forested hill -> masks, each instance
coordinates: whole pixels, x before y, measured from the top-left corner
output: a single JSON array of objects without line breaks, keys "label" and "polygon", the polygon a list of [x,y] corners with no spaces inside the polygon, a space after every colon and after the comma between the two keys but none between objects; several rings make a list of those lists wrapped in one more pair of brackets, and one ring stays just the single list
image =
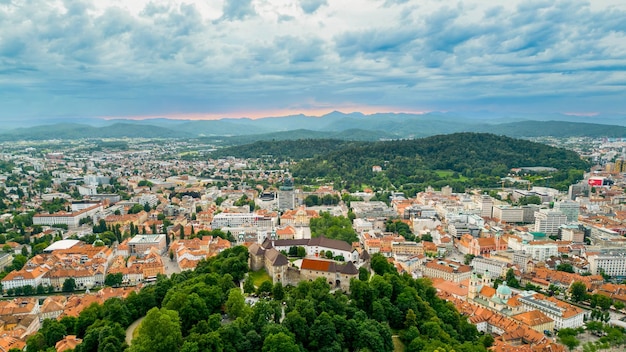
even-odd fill
[{"label": "forested hill", "polygon": [[[200,262],[196,270],[173,275],[169,279],[160,275],[154,285],[144,287],[138,294],[133,292],[126,298],[111,298],[102,305],[94,304],[82,311],[78,317],[65,317],[61,320],[46,319],[41,330],[27,340],[27,351],[46,351],[65,335],[74,334],[84,340],[76,347],[75,352],[102,351],[157,352],[194,351],[264,352],[285,351],[365,351],[394,352],[393,334],[397,334],[408,351],[433,351],[484,352],[494,341],[490,335],[480,335],[474,325],[458,313],[453,304],[440,299],[428,279],[414,279],[407,275],[399,275],[386,258],[378,254],[372,255],[371,266],[376,275],[369,279],[369,270],[361,270],[358,278],[351,279],[350,292],[334,291],[322,277],[314,281],[303,280],[295,286],[283,287],[281,283],[264,282],[256,288],[249,277],[244,282],[244,292],[254,292],[266,298],[254,299],[254,305],[247,305],[239,285],[248,269],[248,249],[240,246],[223,251],[217,256]],[[133,338],[130,348],[126,348],[124,331],[134,320],[145,317]]]},{"label": "forested hill", "polygon": [[[426,182],[434,186],[442,186],[436,181],[442,181],[443,185],[450,184],[452,180],[443,180],[433,170],[448,170],[457,174],[456,188],[468,186],[495,186],[499,181],[499,177],[505,176],[513,167],[536,166],[553,167],[559,169],[562,175],[556,175],[555,181],[571,182],[569,170],[585,170],[590,166],[574,152],[524,140],[484,133],[458,133],[411,140],[376,142],[351,145],[298,163],[292,170],[299,182],[305,183],[313,179],[321,178],[340,181],[346,184],[367,184],[396,187],[406,184],[415,184],[422,185]],[[382,166],[383,172],[375,173],[371,170],[374,165]],[[478,183],[463,182],[463,177],[471,178]]]},{"label": "forested hill", "polygon": [[510,136],[527,137],[538,137],[543,136],[564,137],[578,136],[585,137],[592,137],[596,138],[600,136],[618,138],[626,136],[626,127],[623,126],[563,121],[521,121],[508,123],[482,126],[473,130],[478,131],[482,131]]}]

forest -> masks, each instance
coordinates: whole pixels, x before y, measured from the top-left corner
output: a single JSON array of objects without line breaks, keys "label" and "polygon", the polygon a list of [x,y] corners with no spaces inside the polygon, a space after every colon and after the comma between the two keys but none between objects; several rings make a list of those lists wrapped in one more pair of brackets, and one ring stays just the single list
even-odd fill
[{"label": "forest", "polygon": [[[381,255],[374,255],[371,262],[372,276],[365,270],[351,282],[350,293],[332,290],[325,280],[305,281],[295,286],[272,285],[268,280],[256,289],[246,278],[248,253],[246,247],[235,247],[200,263],[196,270],[174,275],[170,278],[159,277],[155,285],[145,287],[138,293],[132,293],[125,299],[113,298],[100,305],[95,303],[81,312],[78,317],[65,317],[60,320],[44,320],[42,329],[27,340],[28,351],[53,351],[55,343],[68,334],[75,334],[84,341],[76,348],[75,352],[152,351],[156,352],[245,351],[269,352],[290,351],[394,351],[394,343],[405,345],[407,351],[434,351],[438,350],[473,351],[485,351],[492,342],[491,336],[479,334],[474,326],[456,311],[453,305],[438,298],[435,290],[427,279],[414,279],[407,275],[400,275]],[[132,322],[144,316],[130,347],[125,344],[125,330]],[[238,286],[243,279],[247,293],[255,289],[265,291],[251,303]]]},{"label": "forest", "polygon": [[[461,192],[470,187],[496,188],[500,183],[500,179],[508,174],[512,168],[527,166],[545,166],[559,169],[552,176],[552,187],[563,189],[582,178],[583,170],[588,169],[588,163],[580,158],[575,152],[528,141],[481,133],[458,133],[411,140],[390,141],[353,145],[322,155],[301,161],[292,167],[295,183],[308,184],[321,179],[325,181],[340,184],[342,188],[352,190],[360,188],[362,184],[387,189],[403,190],[410,196],[428,186],[439,188],[446,185],[453,187],[454,191]],[[373,172],[372,166],[381,166],[382,172]]]},{"label": "forest", "polygon": [[[291,168],[296,183],[300,185],[333,184],[336,190],[346,189],[352,192],[368,187],[402,191],[410,197],[430,185],[436,189],[448,185],[456,192],[463,192],[467,187],[494,188],[501,186],[501,178],[508,175],[514,167],[541,166],[557,168],[556,172],[550,173],[550,185],[545,182],[537,185],[566,190],[569,185],[582,179],[583,171],[589,168],[589,164],[572,151],[524,140],[484,133],[455,133],[418,139],[369,142],[326,139],[309,139],[278,141],[261,141],[241,146],[219,149],[211,154],[212,158],[230,156],[241,158],[260,158],[275,161],[287,161],[294,162]],[[378,173],[372,170],[372,166],[380,166],[382,170]]]}]

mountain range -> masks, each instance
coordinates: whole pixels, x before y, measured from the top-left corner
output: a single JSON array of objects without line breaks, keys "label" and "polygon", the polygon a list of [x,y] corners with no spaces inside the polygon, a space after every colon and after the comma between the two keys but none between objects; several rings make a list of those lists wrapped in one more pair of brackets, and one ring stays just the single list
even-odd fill
[{"label": "mountain range", "polygon": [[236,119],[230,118],[215,120],[182,120],[161,118],[142,120],[118,119],[110,120],[88,119],[70,121],[66,120],[44,125],[16,128],[0,132],[0,141],[96,138],[191,138],[220,139],[229,144],[247,143],[258,140],[276,140],[310,138],[331,138],[349,140],[370,140],[420,138],[435,135],[462,132],[483,132],[516,137],[538,137],[543,136],[566,137],[602,137],[617,138],[626,137],[626,118],[616,116],[610,117],[583,117],[564,115],[533,116],[533,119],[510,116],[503,118],[462,117],[456,114],[444,113],[411,114],[403,113],[378,113],[368,115],[356,112],[347,114],[336,111],[319,117],[296,115],[255,119],[243,118]]}]

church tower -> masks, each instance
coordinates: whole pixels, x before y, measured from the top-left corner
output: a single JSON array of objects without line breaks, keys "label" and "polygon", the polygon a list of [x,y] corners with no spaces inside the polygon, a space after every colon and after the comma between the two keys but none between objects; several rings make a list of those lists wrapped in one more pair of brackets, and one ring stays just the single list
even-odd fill
[{"label": "church tower", "polygon": [[492,285],[492,284],[491,276],[488,270],[485,270],[485,272],[482,277],[482,282],[483,286],[487,286],[491,287]]},{"label": "church tower", "polygon": [[477,296],[480,283],[479,279],[475,272],[473,272],[470,278],[468,292],[468,300],[474,300]]}]

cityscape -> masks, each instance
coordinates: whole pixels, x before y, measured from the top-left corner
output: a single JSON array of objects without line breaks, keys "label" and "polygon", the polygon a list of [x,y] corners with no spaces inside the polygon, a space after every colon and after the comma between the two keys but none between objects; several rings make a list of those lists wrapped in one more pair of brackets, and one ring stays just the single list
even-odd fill
[{"label": "cityscape", "polygon": [[[448,185],[436,189],[429,185],[413,194],[367,187],[351,191],[321,178],[310,184],[301,184],[296,161],[262,154],[254,158],[227,157],[212,159],[189,149],[219,151],[210,145],[197,145],[188,140],[119,139],[102,142],[88,140],[70,143],[59,141],[4,143],[1,163],[2,201],[2,291],[3,349],[21,348],[39,343],[61,350],[81,349],[90,329],[77,326],[96,305],[120,304],[166,282],[185,280],[186,274],[217,260],[226,253],[243,253],[244,267],[227,267],[231,287],[226,298],[222,319],[235,320],[229,304],[238,299],[250,309],[267,300],[286,299],[286,295],[313,281],[333,292],[353,295],[359,281],[381,284],[377,276],[389,278],[387,271],[432,287],[438,298],[449,303],[478,333],[483,344],[493,350],[563,350],[565,346],[618,347],[624,342],[621,331],[626,324],[626,285],[620,282],[626,275],[626,217],[624,185],[626,140],[621,139],[549,138],[550,144],[561,146],[579,145],[578,153],[592,165],[571,184],[554,189],[558,170],[548,166],[513,167],[490,188],[467,188],[459,193]],[[51,320],[71,333],[57,334],[58,341],[49,342]],[[392,170],[390,164],[368,165],[373,178]],[[399,335],[396,339],[408,348],[413,343]],[[117,345],[132,344],[132,334]],[[382,323],[394,324],[383,312]],[[133,322],[128,312],[125,325]],[[47,342],[35,341],[41,335]]]}]

